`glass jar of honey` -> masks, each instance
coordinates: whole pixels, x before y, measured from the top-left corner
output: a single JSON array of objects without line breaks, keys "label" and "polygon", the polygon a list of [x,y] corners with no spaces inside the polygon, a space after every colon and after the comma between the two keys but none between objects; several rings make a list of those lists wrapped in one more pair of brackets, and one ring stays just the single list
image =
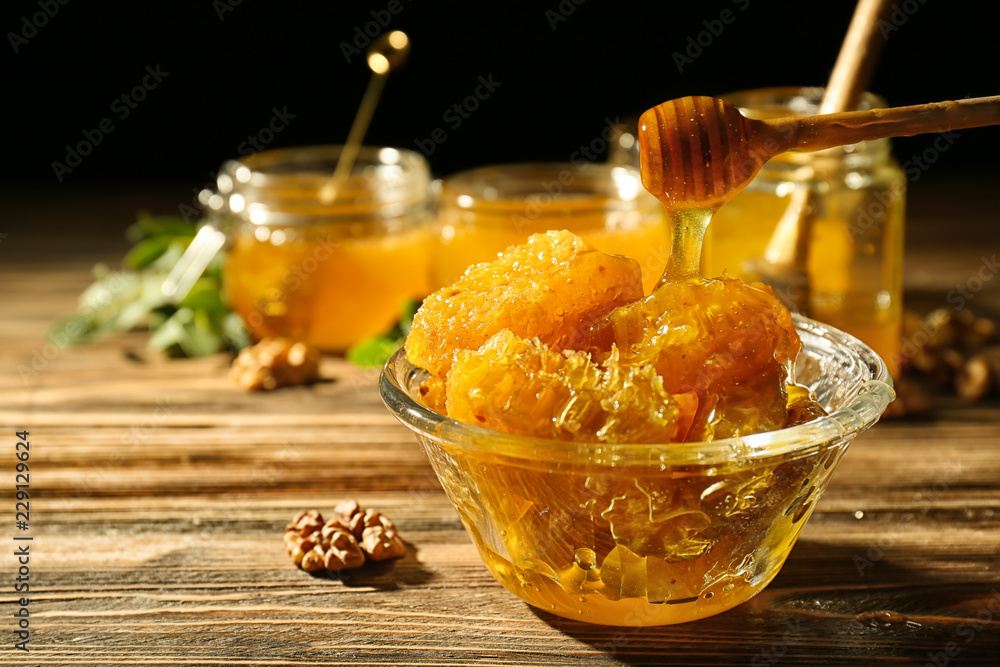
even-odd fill
[{"label": "glass jar of honey", "polygon": [[228,233],[231,241],[225,268],[225,292],[231,308],[242,317],[253,337],[285,336],[307,342],[327,352],[341,352],[355,342],[387,332],[399,318],[404,303],[427,295],[430,232],[430,176],[426,159],[414,152],[392,148],[362,147],[350,173],[333,192],[329,187],[341,150],[341,146],[315,146],[265,151],[224,163],[216,180],[221,201],[213,222]]},{"label": "glass jar of honey", "polygon": [[644,287],[648,293],[662,273],[669,255],[670,241],[662,205],[642,187],[638,172],[634,167],[587,162],[575,163],[531,163],[480,167],[444,179],[439,199],[438,241],[434,249],[431,271],[432,287],[438,288],[451,284],[472,264],[491,260],[508,247],[525,241],[530,235],[554,229],[568,229],[604,252],[629,256],[638,261],[642,270]]},{"label": "glass jar of honey", "polygon": [[609,136],[609,146],[606,160],[611,164],[632,166],[638,169],[640,165],[640,147],[638,137],[638,115],[629,115],[622,121],[612,126]]},{"label": "glass jar of honey", "polygon": [[[774,232],[797,190],[808,189],[811,225],[805,260],[809,296],[805,314],[855,335],[879,353],[894,374],[899,368],[902,319],[902,272],[906,176],[891,154],[888,140],[877,140],[810,153],[785,153],[769,160],[748,187],[716,212],[706,234],[701,266],[704,276],[728,275],[749,279],[756,277],[748,265],[765,255]],[[750,118],[764,118],[816,114],[824,91],[820,88],[775,88],[741,92],[724,97]],[[859,109],[885,106],[880,98],[867,93],[860,100]]]}]

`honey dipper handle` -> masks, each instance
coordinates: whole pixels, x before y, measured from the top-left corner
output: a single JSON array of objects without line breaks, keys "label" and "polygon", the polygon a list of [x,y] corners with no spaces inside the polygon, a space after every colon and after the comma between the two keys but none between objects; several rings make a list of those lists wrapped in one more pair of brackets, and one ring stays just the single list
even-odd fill
[{"label": "honey dipper handle", "polygon": [[890,0],[859,0],[827,85],[818,110],[819,115],[845,111],[854,107],[861,94],[867,87],[873,73],[874,67],[885,40],[878,31],[879,20],[886,12]]},{"label": "honey dipper handle", "polygon": [[813,151],[875,139],[941,132],[1000,124],[1000,96],[992,96],[884,109],[875,109],[797,118],[789,117],[756,122],[768,126],[760,135],[772,140],[768,151],[773,155],[785,151]]}]

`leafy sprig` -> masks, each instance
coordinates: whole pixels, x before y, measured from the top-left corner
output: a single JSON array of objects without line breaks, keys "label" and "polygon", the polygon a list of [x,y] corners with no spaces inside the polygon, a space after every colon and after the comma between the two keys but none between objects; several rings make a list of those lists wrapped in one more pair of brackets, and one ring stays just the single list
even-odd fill
[{"label": "leafy sprig", "polygon": [[379,367],[385,364],[392,355],[403,345],[412,325],[414,315],[420,305],[420,301],[407,301],[401,309],[400,321],[389,331],[385,334],[362,341],[352,346],[347,350],[345,355],[348,360],[357,365],[365,367]]},{"label": "leafy sprig", "polygon": [[82,293],[76,314],[57,322],[49,335],[50,339],[68,344],[80,344],[117,331],[128,331],[144,325],[151,331],[149,347],[174,356],[202,357],[224,350],[237,350],[251,343],[239,317],[229,309],[222,296],[222,270],[224,259],[221,254],[215,257],[187,295],[176,304],[163,295],[162,284],[193,238],[200,226],[174,217],[155,217],[143,215],[127,231],[127,237],[134,244],[123,260],[123,270],[113,271],[101,264],[94,267],[95,281]]},{"label": "leafy sprig", "polygon": [[[194,237],[200,226],[176,217],[143,215],[125,232],[133,245],[123,259],[123,268],[117,272],[100,263],[93,270],[95,280],[80,296],[77,313],[56,322],[49,334],[50,339],[64,345],[75,345],[94,340],[113,332],[124,332],[145,326],[150,331],[149,348],[175,356],[200,357],[226,350],[236,351],[251,344],[250,338],[239,316],[230,310],[222,295],[222,277],[225,258],[222,252],[214,258],[186,296],[176,304],[163,295],[163,283]],[[403,343],[410,329],[419,302],[410,301],[403,306],[399,322],[387,333],[357,343],[346,351],[346,358],[357,365],[371,367],[383,365]]]}]

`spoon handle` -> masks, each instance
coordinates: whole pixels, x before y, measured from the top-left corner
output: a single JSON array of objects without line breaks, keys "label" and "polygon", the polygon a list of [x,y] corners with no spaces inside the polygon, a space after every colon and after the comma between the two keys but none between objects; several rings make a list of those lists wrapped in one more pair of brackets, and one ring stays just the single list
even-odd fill
[{"label": "spoon handle", "polygon": [[755,122],[767,127],[761,134],[767,137],[768,151],[771,155],[786,151],[813,151],[875,139],[941,132],[1000,124],[1000,96],[992,96],[884,109],[844,112],[817,116],[781,118]]}]

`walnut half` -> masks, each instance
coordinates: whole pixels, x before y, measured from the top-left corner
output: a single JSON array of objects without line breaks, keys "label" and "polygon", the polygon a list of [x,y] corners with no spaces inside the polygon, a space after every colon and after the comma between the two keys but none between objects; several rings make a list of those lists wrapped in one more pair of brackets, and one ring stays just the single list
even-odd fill
[{"label": "walnut half", "polygon": [[336,572],[361,567],[368,560],[379,561],[406,555],[406,548],[393,523],[379,512],[372,510],[363,510],[355,500],[340,503],[335,508],[336,518],[326,521],[317,510],[309,510],[298,513],[286,527],[284,540],[287,551],[295,564],[304,570],[313,572],[323,569]]},{"label": "walnut half", "polygon": [[242,388],[248,390],[271,390],[281,387],[310,383],[318,378],[318,367],[321,356],[320,351],[302,342],[284,338],[268,338],[242,350],[234,361],[230,370],[230,377]]},{"label": "walnut half", "polygon": [[406,548],[393,523],[386,517],[379,512],[368,510],[364,514],[361,546],[372,560],[378,561],[405,556]]}]

